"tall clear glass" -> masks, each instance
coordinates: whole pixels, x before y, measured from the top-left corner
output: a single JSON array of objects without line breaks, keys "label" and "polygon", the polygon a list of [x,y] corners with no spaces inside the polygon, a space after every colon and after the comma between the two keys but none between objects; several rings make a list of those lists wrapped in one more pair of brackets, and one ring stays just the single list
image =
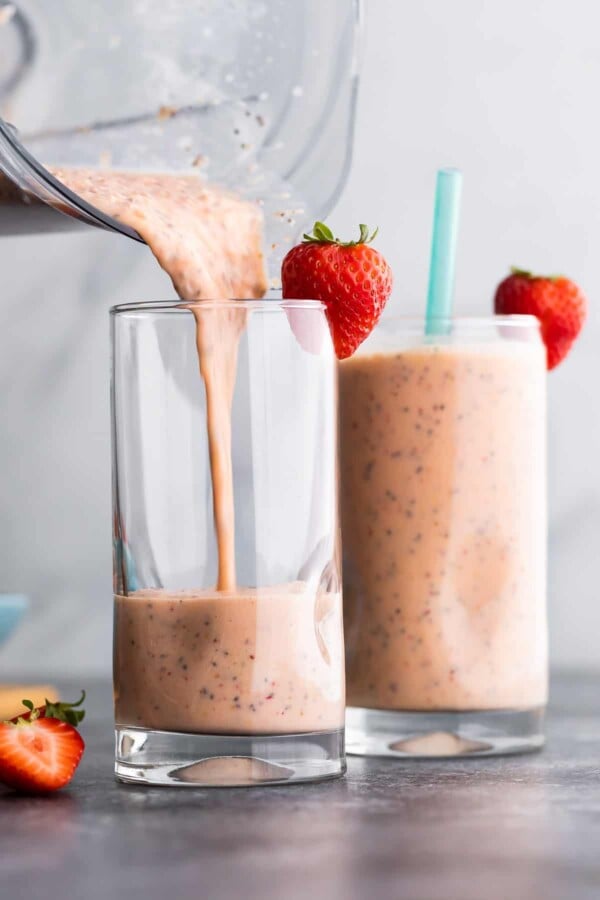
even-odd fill
[{"label": "tall clear glass", "polygon": [[176,785],[247,784],[319,780],[344,773],[344,660],[337,502],[337,411],[336,362],[322,304],[311,301],[236,301],[134,304],[112,309],[114,532],[114,667],[117,777],[122,781]]},{"label": "tall clear glass", "polygon": [[352,753],[392,756],[484,755],[531,750],[543,744],[543,717],[547,696],[546,558],[546,363],[537,320],[525,316],[449,320],[437,323],[435,336],[426,336],[424,321],[397,318],[380,324],[354,357],[340,364],[341,489],[344,597],[348,695],[347,748]]}]

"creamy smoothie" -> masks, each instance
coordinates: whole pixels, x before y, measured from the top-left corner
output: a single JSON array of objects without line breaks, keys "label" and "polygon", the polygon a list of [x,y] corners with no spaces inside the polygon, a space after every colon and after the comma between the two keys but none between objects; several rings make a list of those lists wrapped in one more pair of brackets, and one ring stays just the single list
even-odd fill
[{"label": "creamy smoothie", "polygon": [[259,207],[205,182],[200,177],[88,169],[63,169],[51,167],[50,171],[71,190],[116,219],[134,228],[144,239],[162,267],[171,278],[178,295],[186,300],[262,297],[267,288],[267,284],[262,251],[262,216]]},{"label": "creamy smoothie", "polygon": [[483,344],[422,346],[394,353],[360,353],[340,364],[342,526],[344,557],[344,598],[348,699],[351,706],[392,710],[476,710],[532,708],[546,703],[545,537],[545,352],[541,344],[498,340]]},{"label": "creamy smoothie", "polygon": [[256,591],[176,593],[145,591],[115,598],[115,691],[116,719],[120,724],[174,731],[239,734],[285,734],[339,729],[344,719],[343,647],[341,595],[332,593],[316,594],[301,583]]}]

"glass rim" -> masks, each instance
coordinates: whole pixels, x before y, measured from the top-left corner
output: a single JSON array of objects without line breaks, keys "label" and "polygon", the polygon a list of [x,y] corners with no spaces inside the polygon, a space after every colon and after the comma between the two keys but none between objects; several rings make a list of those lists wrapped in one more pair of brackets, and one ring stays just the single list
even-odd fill
[{"label": "glass rim", "polygon": [[266,311],[271,312],[298,309],[325,310],[326,306],[323,302],[316,300],[269,298],[256,299],[234,298],[228,298],[223,300],[213,299],[191,300],[165,300],[132,302],[114,305],[110,309],[110,315],[115,316],[128,313],[145,313],[164,312],[185,313],[197,309],[242,309],[252,311]]},{"label": "glass rim", "polygon": [[[509,325],[520,327],[540,326],[539,318],[530,314],[491,314],[477,316],[473,315],[437,317],[431,320],[432,323],[442,325],[453,325],[475,327],[488,327],[492,325]],[[413,326],[423,329],[428,320],[425,315],[414,315],[408,316],[392,314],[381,318],[380,322],[384,326],[388,324],[397,324],[407,326]]]}]

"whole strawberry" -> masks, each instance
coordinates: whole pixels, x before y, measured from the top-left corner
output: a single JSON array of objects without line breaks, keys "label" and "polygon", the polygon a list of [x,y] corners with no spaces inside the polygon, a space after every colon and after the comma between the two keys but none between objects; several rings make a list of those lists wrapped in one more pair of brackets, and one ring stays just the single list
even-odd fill
[{"label": "whole strawberry", "polygon": [[526,271],[513,268],[510,275],[499,284],[495,297],[495,310],[497,314],[523,314],[534,315],[540,320],[542,336],[547,349],[547,364],[549,370],[554,368],[565,358],[583,326],[587,311],[587,301],[585,295],[575,283],[562,276],[536,276]]},{"label": "whole strawberry", "polygon": [[382,255],[369,245],[377,233],[377,229],[370,234],[367,225],[360,224],[360,236],[356,242],[340,242],[325,224],[317,221],[311,234],[304,234],[304,242],[291,249],[282,262],[282,279],[283,297],[287,299],[315,299],[325,304],[336,355],[340,360],[351,356],[370,333],[381,315],[392,289],[392,271]]}]

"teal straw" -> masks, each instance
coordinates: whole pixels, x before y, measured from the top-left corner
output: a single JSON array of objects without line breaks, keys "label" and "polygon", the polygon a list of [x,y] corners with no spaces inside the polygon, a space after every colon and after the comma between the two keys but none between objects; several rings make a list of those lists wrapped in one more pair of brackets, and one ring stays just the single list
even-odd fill
[{"label": "teal straw", "polygon": [[458,232],[462,178],[460,170],[449,168],[437,170],[436,189],[426,319],[426,335],[445,333],[450,329],[448,321],[452,314],[457,236]]}]

